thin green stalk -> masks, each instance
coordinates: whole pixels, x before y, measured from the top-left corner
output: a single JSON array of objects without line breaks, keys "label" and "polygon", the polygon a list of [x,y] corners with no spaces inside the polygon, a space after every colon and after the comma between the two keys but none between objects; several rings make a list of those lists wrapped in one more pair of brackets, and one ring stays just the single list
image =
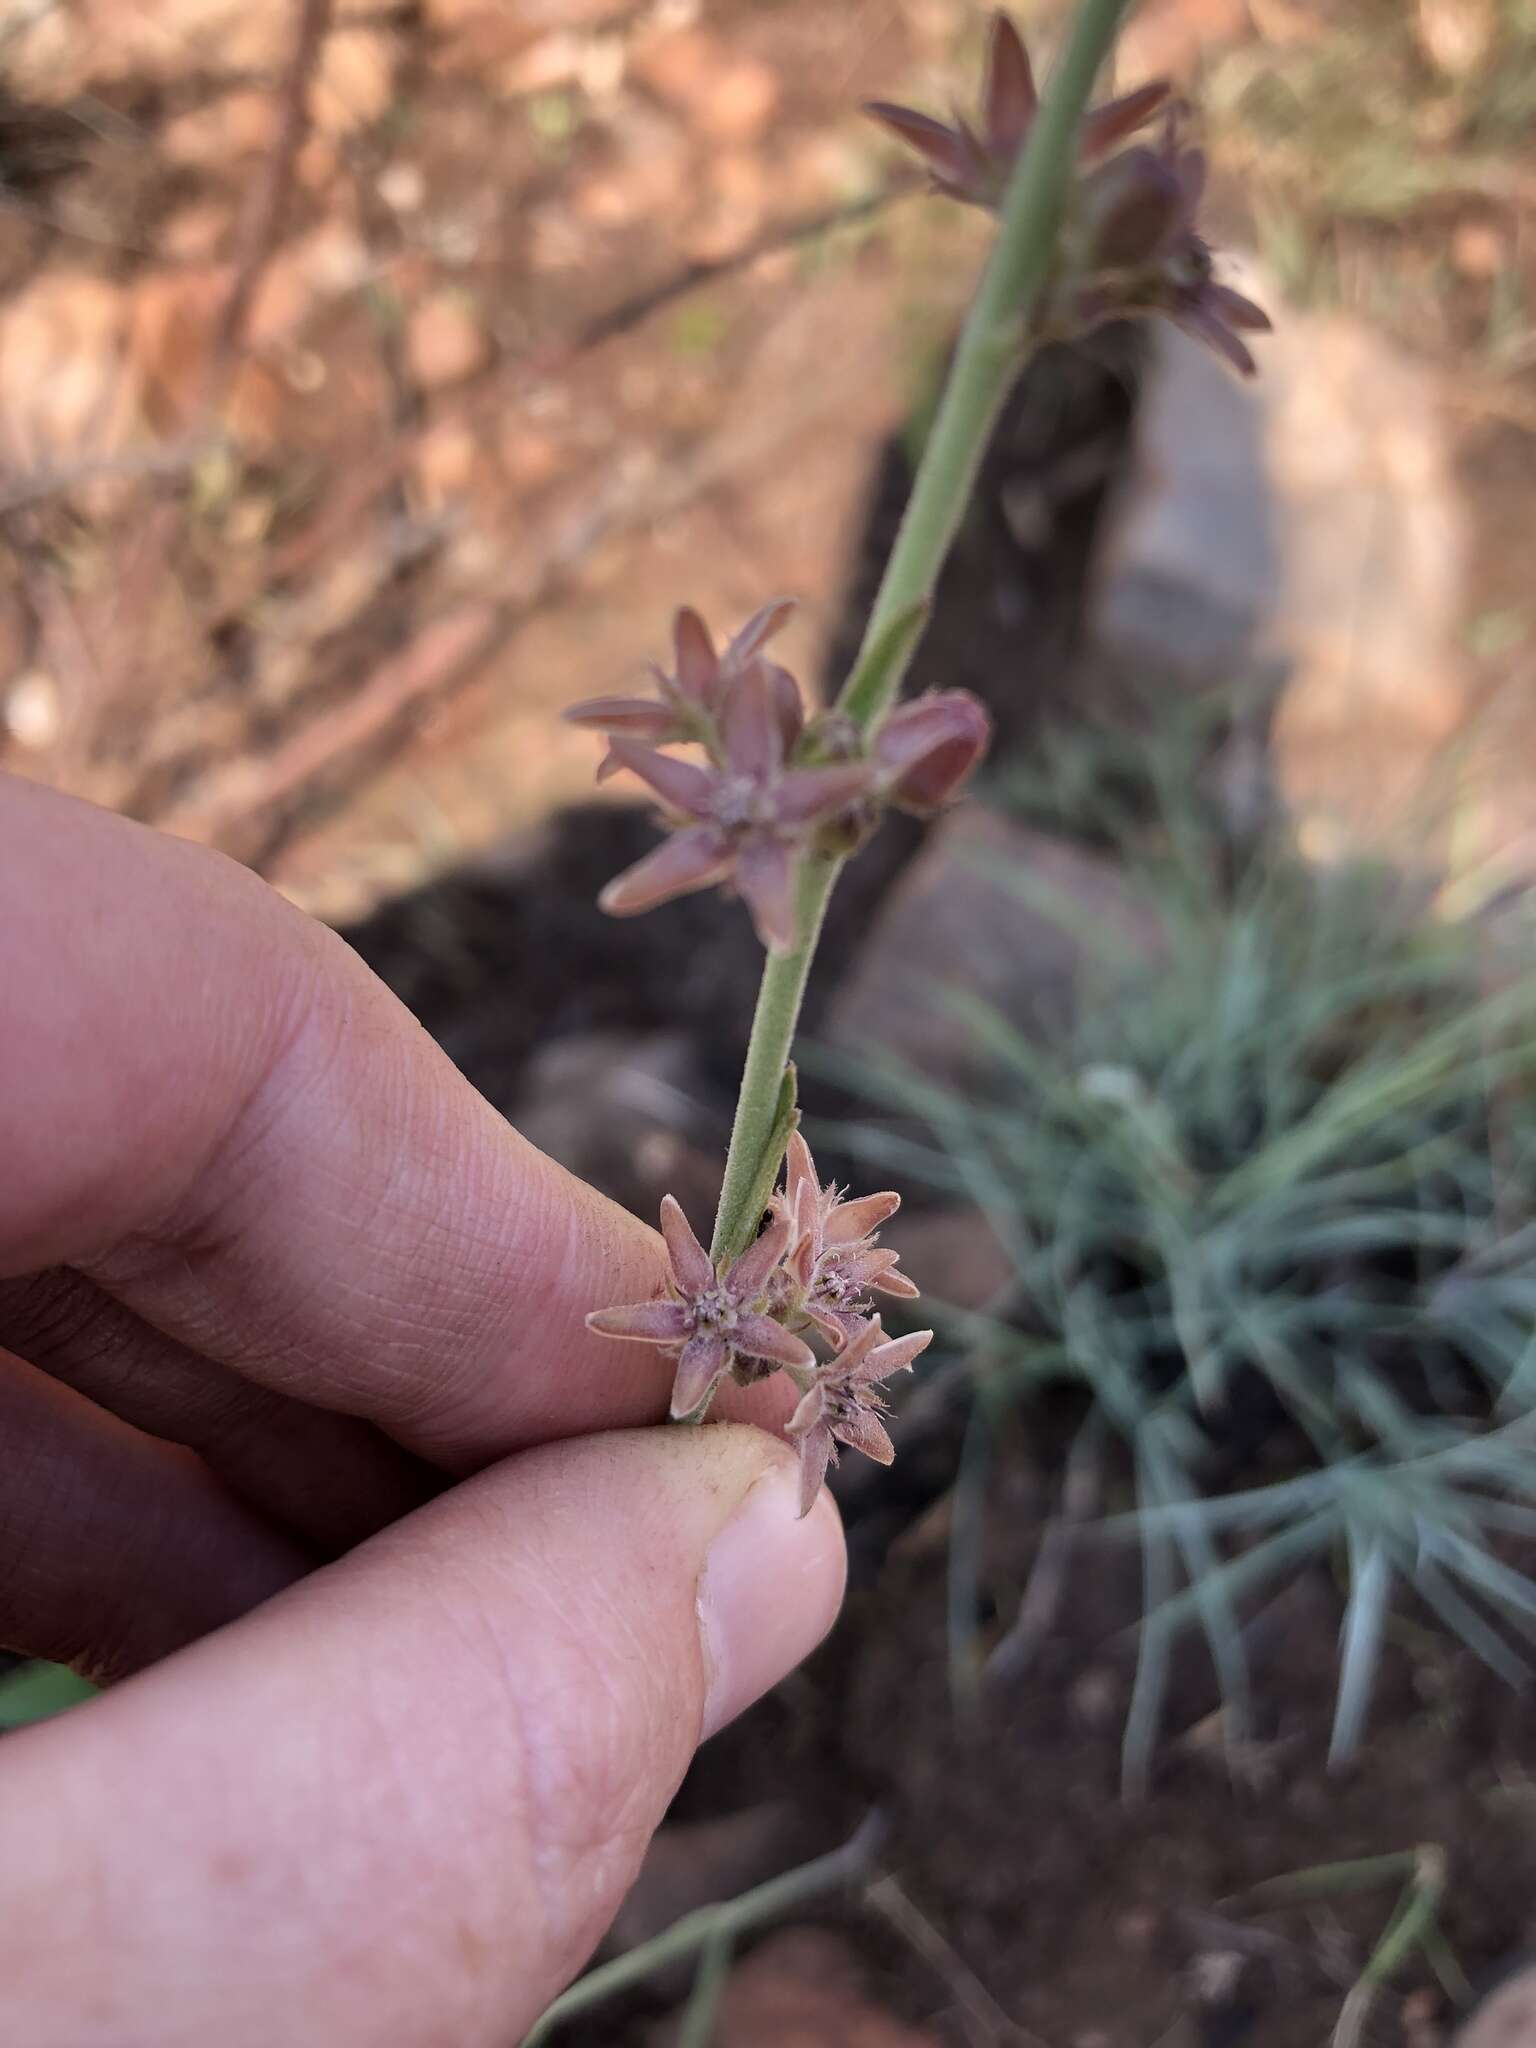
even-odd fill
[{"label": "thin green stalk", "polygon": [[[835,707],[865,735],[871,732],[899,690],[946,555],[966,510],[990,435],[1027,352],[1030,315],[1050,274],[1064,204],[1074,169],[1078,128],[1096,77],[1132,0],[1083,0],[1004,199],[996,242],[960,340],[856,661]],[[738,1102],[713,1240],[717,1261],[741,1250],[754,1233],[760,1216],[749,1213],[750,1195],[765,1170],[779,1094],[821,925],[843,859],[813,856],[804,863],[799,892],[799,940],[794,950],[766,961]]]},{"label": "thin green stalk", "polygon": [[774,1878],[729,1901],[695,1910],[649,1941],[582,1976],[549,2007],[524,2039],[523,2048],[540,2048],[561,2022],[637,1983],[671,1962],[733,1944],[742,1934],[781,1915],[812,1898],[857,1882],[867,1875],[885,1830],[879,1811],[872,1811],[843,1845],[825,1855]]}]

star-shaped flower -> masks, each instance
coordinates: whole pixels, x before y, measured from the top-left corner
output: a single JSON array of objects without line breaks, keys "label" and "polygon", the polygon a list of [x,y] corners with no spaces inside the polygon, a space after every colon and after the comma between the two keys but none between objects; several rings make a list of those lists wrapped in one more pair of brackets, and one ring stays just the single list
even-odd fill
[{"label": "star-shaped flower", "polygon": [[792,947],[796,934],[793,876],[795,856],[809,845],[819,828],[858,801],[872,785],[873,769],[863,762],[804,768],[787,766],[784,728],[778,715],[773,682],[760,662],[740,675],[721,714],[722,758],[706,768],[647,748],[627,738],[615,737],[611,747],[619,762],[650,784],[678,825],[664,843],[612,881],[598,898],[602,908],[613,915],[631,915],[729,877],[745,900],[764,945],[777,951]]},{"label": "star-shaped flower", "polygon": [[[766,1312],[773,1281],[790,1241],[791,1225],[777,1220],[721,1274],[691,1229],[679,1204],[668,1194],[661,1204],[660,1224],[670,1259],[670,1298],[592,1312],[585,1320],[595,1334],[677,1348],[678,1362],[670,1409],[675,1420],[695,1414],[710,1398],[721,1377],[747,1361],[805,1372],[816,1365],[813,1351]],[[754,1363],[742,1368],[744,1378],[759,1377]]]},{"label": "star-shaped flower", "polygon": [[[985,207],[997,207],[1038,111],[1038,96],[1028,53],[1009,16],[999,11],[992,20],[978,131],[961,117],[947,125],[911,109],[882,102],[869,102],[864,109],[924,159],[936,189],[961,200]],[[1096,160],[1141,128],[1167,99],[1170,86],[1158,80],[1086,113],[1080,130],[1079,151],[1085,161]]]},{"label": "star-shaped flower", "polygon": [[804,1395],[787,1426],[787,1434],[798,1443],[801,1477],[801,1517],[808,1513],[822,1485],[829,1462],[836,1462],[838,1443],[851,1447],[885,1466],[894,1460],[894,1447],[881,1419],[888,1407],[875,1389],[895,1371],[910,1369],[913,1361],[931,1342],[933,1331],[921,1331],[892,1341],[885,1338],[878,1316],[864,1323],[832,1362],[818,1369],[814,1383]]},{"label": "star-shaped flower", "polygon": [[1073,310],[1078,325],[1116,317],[1161,314],[1213,348],[1244,376],[1254,376],[1258,365],[1240,335],[1271,330],[1267,313],[1238,292],[1216,281],[1214,256],[1196,224],[1209,168],[1203,150],[1183,144],[1175,121],[1170,118],[1158,148],[1138,144],[1094,171],[1081,189],[1077,206],[1083,255]]},{"label": "star-shaped flower", "polygon": [[898,1269],[899,1253],[878,1247],[878,1230],[900,1207],[900,1195],[886,1191],[846,1201],[835,1185],[821,1186],[809,1146],[797,1130],[791,1135],[786,1156],[784,1190],[773,1198],[773,1215],[792,1225],[792,1236],[783,1269],[791,1301],[838,1345],[846,1343],[862,1326],[871,1289],[903,1299],[916,1299],[920,1290]]},{"label": "star-shaped flower", "polygon": [[[711,632],[697,611],[685,605],[673,619],[674,667],[670,674],[652,665],[659,695],[656,699],[615,695],[588,699],[569,707],[563,715],[569,723],[659,747],[681,742],[717,743],[718,721],[731,686],[748,668],[760,662],[767,674],[787,747],[792,747],[805,723],[799,687],[784,668],[762,660],[762,650],[794,611],[794,600],[779,600],[760,608],[728,643],[723,654],[717,654]],[[623,765],[611,749],[597,770],[599,782]]]}]

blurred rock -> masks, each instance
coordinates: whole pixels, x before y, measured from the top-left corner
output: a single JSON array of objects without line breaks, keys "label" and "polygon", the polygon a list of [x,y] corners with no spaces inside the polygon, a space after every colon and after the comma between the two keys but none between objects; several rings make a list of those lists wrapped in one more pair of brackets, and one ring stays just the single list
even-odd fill
[{"label": "blurred rock", "polygon": [[0,311],[0,389],[5,392],[4,445],[0,452],[7,468],[43,467],[86,455],[110,456],[129,440],[139,423],[134,388],[126,363],[131,300],[124,289],[92,274],[62,267],[42,271]]},{"label": "blurred rock", "polygon": [[[938,2035],[912,2028],[870,2000],[860,1959],[845,1940],[826,1929],[799,1928],[772,1935],[733,1969],[722,1996],[712,2039],[715,2048],[940,2048]],[[657,2034],[658,2047],[676,2037],[671,2030]]]},{"label": "blurred rock", "polygon": [[980,1311],[991,1305],[1013,1277],[1013,1264],[981,1212],[969,1209],[902,1211],[880,1231],[880,1244],[900,1252],[902,1267],[927,1296],[953,1307]]},{"label": "blurred rock", "polygon": [[711,139],[738,144],[761,138],[773,118],[781,95],[778,78],[769,66],[752,57],[736,54],[714,34],[699,27],[683,27],[650,36],[637,43],[631,55],[631,73],[661,99],[684,113]]},{"label": "blurred rock", "polygon": [[717,1198],[728,1129],[724,1115],[701,1100],[691,1040],[677,1032],[638,1038],[603,1032],[558,1038],[535,1053],[525,1072],[513,1120],[529,1141],[635,1213],[654,1220],[663,1195],[670,1191],[692,1217],[708,1217]]},{"label": "blurred rock", "polygon": [[1451,78],[1463,78],[1478,68],[1491,52],[1498,25],[1495,0],[1417,0],[1415,27],[1419,46],[1432,65]]},{"label": "blurred rock", "polygon": [[396,66],[400,55],[398,39],[391,30],[379,27],[349,28],[331,33],[324,44],[310,93],[310,113],[316,129],[322,137],[346,137],[372,124],[388,110],[393,98]]},{"label": "blurred rock", "polygon": [[1278,600],[1279,562],[1265,461],[1265,414],[1255,391],[1239,383],[1208,349],[1160,323],[1151,334],[1129,462],[1107,512],[1090,593],[1083,664],[1089,702],[1118,715],[1141,712],[1172,690],[1192,696],[1226,691],[1242,679]]},{"label": "blurred rock", "polygon": [[410,312],[405,347],[411,376],[424,390],[436,390],[461,381],[477,373],[490,360],[491,339],[477,309],[462,293],[441,290],[428,296]]},{"label": "blurred rock", "polygon": [[17,677],[0,698],[0,726],[17,745],[29,751],[45,751],[56,743],[61,729],[62,709],[58,685],[52,675],[40,670],[29,670]]},{"label": "blurred rock", "polygon": [[1272,731],[1277,781],[1309,852],[1327,859],[1367,845],[1421,857],[1443,815],[1447,793],[1436,785],[1455,769],[1448,747],[1472,709],[1471,679],[1460,633],[1471,540],[1435,369],[1402,356],[1377,334],[1344,316],[1316,316],[1287,311],[1265,356],[1262,382],[1281,576],[1270,641],[1291,670]]},{"label": "blurred rock", "polygon": [[964,991],[1033,1036],[1058,1035],[1070,1022],[1084,975],[1094,967],[1154,958],[1160,948],[1156,928],[1113,860],[1020,824],[973,803],[943,818],[884,903],[829,1010],[821,1036],[850,1056],[877,1053],[910,1063],[932,1082],[963,1087],[988,1065],[967,1026],[949,1009],[950,991]]},{"label": "blurred rock", "polygon": [[1536,2048],[1536,1960],[1516,1970],[1478,2003],[1454,2037],[1455,2048]]},{"label": "blurred rock", "polygon": [[1122,89],[1150,77],[1191,78],[1220,50],[1244,37],[1251,28],[1247,0],[1147,0],[1133,12],[1121,35],[1116,55],[1116,75]]},{"label": "blurred rock", "polygon": [[231,92],[168,120],[159,132],[159,147],[171,162],[201,170],[220,170],[242,157],[263,153],[271,147],[277,131],[279,114],[276,96],[268,91],[254,89]]}]

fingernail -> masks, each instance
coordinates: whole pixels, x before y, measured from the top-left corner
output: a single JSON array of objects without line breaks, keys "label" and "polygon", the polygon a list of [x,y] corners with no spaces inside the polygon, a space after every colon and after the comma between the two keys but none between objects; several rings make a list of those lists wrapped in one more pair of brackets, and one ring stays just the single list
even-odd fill
[{"label": "fingernail", "polygon": [[709,1673],[701,1739],[709,1737],[784,1677],[816,1647],[833,1623],[842,1600],[846,1565],[841,1525],[831,1500],[824,1494],[808,1516],[800,1520],[797,1469],[785,1459],[758,1478],[711,1546],[699,1586],[698,1607],[703,1645]]}]

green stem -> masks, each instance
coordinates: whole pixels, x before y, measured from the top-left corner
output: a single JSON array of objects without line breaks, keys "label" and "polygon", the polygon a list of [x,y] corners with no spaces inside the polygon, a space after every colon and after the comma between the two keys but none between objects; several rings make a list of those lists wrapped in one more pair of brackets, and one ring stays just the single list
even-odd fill
[{"label": "green stem", "polygon": [[[1077,133],[1090,92],[1131,0],[1084,0],[1004,198],[997,239],[961,337],[855,663],[835,707],[868,735],[900,689],[941,569],[968,504],[990,435],[1027,352],[1030,316],[1049,277],[1060,219],[1075,166]],[[750,1240],[760,1218],[747,1213],[751,1191],[760,1181],[812,957],[842,858],[812,856],[801,869],[797,946],[766,961],[737,1107],[712,1247],[717,1260],[735,1254]]]}]

